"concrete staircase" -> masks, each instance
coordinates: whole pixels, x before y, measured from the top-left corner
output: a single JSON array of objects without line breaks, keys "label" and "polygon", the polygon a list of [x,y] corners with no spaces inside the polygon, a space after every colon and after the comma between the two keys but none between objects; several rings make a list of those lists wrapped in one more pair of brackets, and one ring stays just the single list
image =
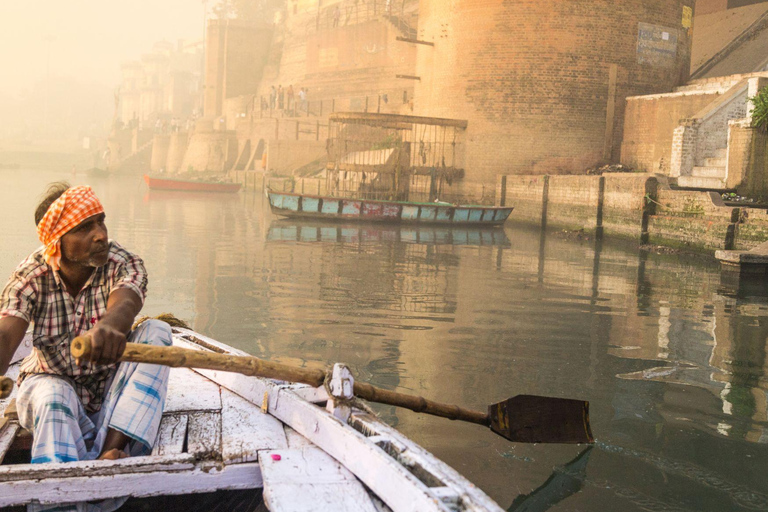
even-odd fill
[{"label": "concrete staircase", "polygon": [[727,148],[718,149],[714,157],[704,158],[704,166],[697,166],[693,168],[691,175],[685,176],[678,177],[678,187],[682,188],[699,189],[716,190],[720,191],[727,190],[726,183]]},{"label": "concrete staircase", "polygon": [[115,170],[122,172],[148,172],[150,168],[151,152],[153,146],[154,138],[151,138],[140,146],[135,153],[130,154],[119,160],[111,166]]}]

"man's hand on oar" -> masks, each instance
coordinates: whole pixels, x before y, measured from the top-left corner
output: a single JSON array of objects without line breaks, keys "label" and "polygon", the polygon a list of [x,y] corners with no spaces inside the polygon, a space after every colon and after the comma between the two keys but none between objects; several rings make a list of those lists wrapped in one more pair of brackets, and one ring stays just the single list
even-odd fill
[{"label": "man's hand on oar", "polygon": [[9,378],[4,376],[0,376],[0,399],[4,399],[8,397],[11,393],[13,388],[13,380]]},{"label": "man's hand on oar", "polygon": [[[355,396],[369,401],[402,407],[415,411],[452,419],[480,424],[490,427],[492,431],[513,442],[568,443],[573,444],[594,442],[591,432],[587,401],[529,395],[520,395],[490,406],[487,413],[465,409],[455,405],[436,402],[420,397],[378,388],[366,383],[355,382],[353,391]],[[318,369],[300,368],[264,360],[251,356],[237,356],[172,347],[160,347],[127,342],[121,361],[225,371],[306,384],[316,387],[323,385],[327,373]],[[86,336],[75,338],[70,346],[74,358],[89,359],[91,350],[91,340]]]}]

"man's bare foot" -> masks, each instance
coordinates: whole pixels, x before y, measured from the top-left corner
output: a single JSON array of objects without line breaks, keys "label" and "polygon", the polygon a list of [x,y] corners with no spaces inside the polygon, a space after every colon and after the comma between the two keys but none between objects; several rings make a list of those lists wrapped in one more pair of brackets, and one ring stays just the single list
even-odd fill
[{"label": "man's bare foot", "polygon": [[99,460],[116,460],[126,458],[130,456],[123,451],[115,448],[108,451],[102,454],[99,458]]}]

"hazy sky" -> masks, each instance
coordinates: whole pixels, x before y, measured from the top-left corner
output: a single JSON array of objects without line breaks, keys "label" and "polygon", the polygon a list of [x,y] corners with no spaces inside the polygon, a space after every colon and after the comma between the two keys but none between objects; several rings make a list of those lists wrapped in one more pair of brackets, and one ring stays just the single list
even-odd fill
[{"label": "hazy sky", "polygon": [[46,77],[46,65],[48,49],[47,36],[54,38],[50,44],[50,78],[71,78],[85,82],[97,82],[110,87],[118,85],[120,79],[119,66],[121,62],[136,59],[150,50],[154,42],[164,39],[175,43],[178,39],[195,40],[201,39],[203,28],[203,4],[201,0],[0,0],[0,93],[7,99]]}]

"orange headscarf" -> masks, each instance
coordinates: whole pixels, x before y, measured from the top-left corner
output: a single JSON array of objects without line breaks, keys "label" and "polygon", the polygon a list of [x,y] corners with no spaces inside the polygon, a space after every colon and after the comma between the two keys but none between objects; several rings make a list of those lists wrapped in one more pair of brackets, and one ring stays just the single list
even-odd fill
[{"label": "orange headscarf", "polygon": [[60,241],[61,237],[87,219],[104,212],[102,205],[89,186],[79,186],[67,189],[57,200],[52,203],[38,225],[37,230],[39,240],[45,245],[44,256],[45,260],[53,270],[59,270],[61,255]]}]

